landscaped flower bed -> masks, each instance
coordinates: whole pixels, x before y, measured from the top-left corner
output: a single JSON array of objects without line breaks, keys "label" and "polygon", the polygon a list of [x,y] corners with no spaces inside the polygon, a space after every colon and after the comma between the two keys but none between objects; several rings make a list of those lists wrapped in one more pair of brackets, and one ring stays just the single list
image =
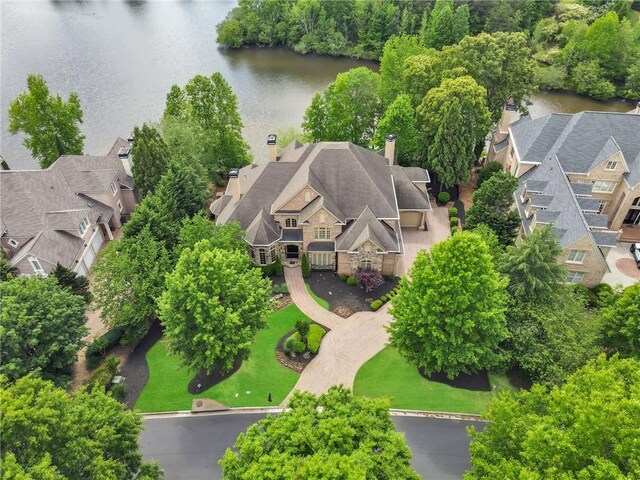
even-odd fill
[{"label": "landscaped flower bed", "polygon": [[395,288],[386,294],[382,296],[378,299],[371,302],[370,306],[372,311],[376,311],[386,303],[392,299],[398,292],[400,287],[396,286]]},{"label": "landscaped flower bed", "polygon": [[312,323],[305,319],[302,319],[296,322],[296,328],[283,336],[276,348],[276,356],[279,362],[285,366],[294,370],[300,372],[315,358],[319,349],[322,339],[328,330],[314,322]]}]

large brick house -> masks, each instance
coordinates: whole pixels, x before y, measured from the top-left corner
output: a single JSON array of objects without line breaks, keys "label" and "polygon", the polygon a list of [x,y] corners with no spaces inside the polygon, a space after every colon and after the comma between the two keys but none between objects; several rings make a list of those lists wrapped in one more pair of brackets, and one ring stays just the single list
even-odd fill
[{"label": "large brick house", "polygon": [[0,244],[10,262],[12,271],[15,275],[48,275],[58,262],[81,275],[87,274],[103,244],[113,239],[113,232],[120,228],[123,220],[135,209],[136,197],[130,169],[131,139],[119,139],[101,156],[63,155],[45,170],[0,170]]},{"label": "large brick house", "polygon": [[246,232],[245,239],[254,262],[258,265],[269,265],[279,256],[284,263],[296,261],[305,252],[313,269],[334,270],[342,274],[350,274],[359,268],[379,270],[384,274],[395,274],[398,256],[403,254],[402,228],[427,229],[427,214],[431,207],[426,185],[430,180],[427,170],[393,165],[395,136],[388,136],[384,153],[374,153],[348,142],[325,142],[303,145],[296,141],[283,150],[281,156],[276,156],[275,135],[269,135],[269,161],[261,165],[252,165],[230,172],[227,190],[209,207],[217,223],[237,221]]},{"label": "large brick house", "polygon": [[527,234],[538,225],[551,224],[563,249],[559,262],[567,265],[569,281],[593,286],[599,283],[608,269],[605,258],[610,249],[616,246],[617,240],[640,241],[640,116],[639,112],[622,113],[585,111],[575,114],[552,114],[536,119],[525,117],[510,123],[514,105],[508,101],[492,140],[488,159],[501,162],[506,170],[521,180],[514,201],[522,218],[521,234]]}]

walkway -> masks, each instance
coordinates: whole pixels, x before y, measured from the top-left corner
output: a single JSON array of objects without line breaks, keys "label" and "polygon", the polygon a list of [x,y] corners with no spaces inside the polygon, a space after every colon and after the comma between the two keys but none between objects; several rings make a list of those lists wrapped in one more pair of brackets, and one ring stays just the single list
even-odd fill
[{"label": "walkway", "polygon": [[616,247],[610,250],[606,257],[610,272],[605,274],[602,280],[603,283],[607,283],[613,286],[620,285],[626,287],[635,284],[640,278],[640,269],[637,268],[636,263],[630,251],[631,244],[620,242]]}]

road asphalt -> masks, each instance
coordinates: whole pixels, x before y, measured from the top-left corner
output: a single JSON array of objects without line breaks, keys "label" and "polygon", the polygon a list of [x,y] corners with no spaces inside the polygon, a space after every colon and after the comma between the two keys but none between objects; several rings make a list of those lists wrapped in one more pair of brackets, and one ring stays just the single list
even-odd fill
[{"label": "road asphalt", "polygon": [[[227,448],[232,447],[238,434],[244,431],[252,424],[265,417],[263,413],[251,414],[191,415],[171,417],[145,418],[143,431],[139,441],[144,459],[148,461],[157,461],[165,471],[166,480],[213,480],[222,479],[221,470],[217,463]],[[482,423],[458,420],[405,416],[394,416],[393,420],[398,430],[406,435],[409,446],[413,452],[412,464],[414,468],[423,478],[431,480],[448,480],[459,479],[469,466],[469,440],[466,433],[466,426],[473,425],[482,429]]]}]

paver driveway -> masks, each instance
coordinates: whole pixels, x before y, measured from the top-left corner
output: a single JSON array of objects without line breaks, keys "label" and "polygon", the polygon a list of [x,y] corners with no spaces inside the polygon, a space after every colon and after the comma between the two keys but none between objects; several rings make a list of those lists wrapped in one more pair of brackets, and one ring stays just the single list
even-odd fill
[{"label": "paver driveway", "polygon": [[[300,267],[285,267],[285,277],[288,288],[294,302],[303,313],[317,322],[332,329],[323,339],[319,354],[303,371],[294,389],[318,394],[327,391],[330,386],[340,384],[352,388],[356,373],[363,364],[384,348],[388,341],[388,334],[385,327],[392,319],[388,312],[389,302],[376,312],[358,312],[345,319],[320,307],[309,294],[306,288]],[[447,209],[438,208],[431,212],[430,231],[403,230],[405,249],[402,274],[406,273],[419,251],[447,238],[449,231]],[[283,406],[288,402],[288,397],[283,402]]]}]

